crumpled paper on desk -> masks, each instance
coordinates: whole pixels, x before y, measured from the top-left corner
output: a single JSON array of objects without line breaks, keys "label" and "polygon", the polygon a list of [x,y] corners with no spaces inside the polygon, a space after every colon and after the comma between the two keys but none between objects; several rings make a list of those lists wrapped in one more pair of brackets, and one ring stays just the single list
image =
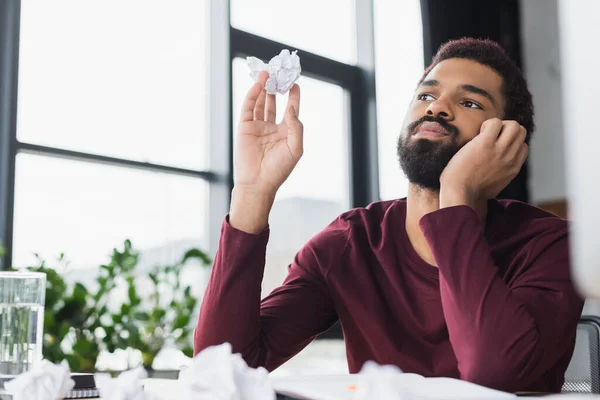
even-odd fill
[{"label": "crumpled paper on desk", "polygon": [[403,374],[399,368],[393,365],[387,365],[381,366],[372,361],[366,361],[358,375],[357,388],[355,395],[355,400],[380,399],[388,399],[393,400],[395,399],[410,400],[414,399],[409,390],[410,385],[415,379],[420,380],[424,379],[422,376],[413,374]]},{"label": "crumpled paper on desk", "polygon": [[268,379],[268,371],[263,368],[250,368],[242,358],[240,354],[232,354],[232,349],[229,343],[207,348],[194,357],[192,366],[182,371],[179,379],[186,393],[183,399],[192,400],[275,400],[276,396],[273,388]]},{"label": "crumpled paper on desk", "polygon": [[147,378],[147,373],[142,366],[123,372],[116,378],[112,378],[108,373],[96,373],[94,376],[95,382],[100,394],[101,399],[106,400],[154,400],[153,396],[145,392],[141,383],[141,379]]},{"label": "crumpled paper on desk", "polygon": [[74,386],[74,382],[70,377],[70,369],[65,365],[57,365],[43,359],[40,365],[33,368],[29,371],[19,375],[14,379],[5,383],[5,388],[8,393],[12,395],[14,400],[61,400]]},{"label": "crumpled paper on desk", "polygon": [[291,89],[293,85],[300,76],[301,70],[300,59],[296,51],[291,52],[285,48],[279,55],[272,58],[267,65],[261,60],[255,57],[247,57],[247,61],[252,79],[256,81],[261,71],[268,71],[269,75],[264,89],[270,94],[280,93],[285,94]]},{"label": "crumpled paper on desk", "polygon": [[400,369],[392,365],[381,366],[371,361],[367,361],[358,375],[357,389],[355,395],[355,400],[377,399],[398,400],[478,400],[482,399],[493,400],[510,400],[518,397],[514,394],[491,389],[458,379],[446,378],[426,378],[418,374],[402,373]]}]

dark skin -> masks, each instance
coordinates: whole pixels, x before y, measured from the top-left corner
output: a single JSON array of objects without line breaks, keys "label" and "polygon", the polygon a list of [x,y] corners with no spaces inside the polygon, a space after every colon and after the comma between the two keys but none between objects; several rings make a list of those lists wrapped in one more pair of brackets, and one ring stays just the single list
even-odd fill
[{"label": "dark skin", "polygon": [[[404,135],[407,126],[425,115],[439,116],[459,129],[458,143],[463,147],[451,160],[442,173],[439,191],[427,190],[410,183],[407,204],[406,230],[416,252],[429,264],[436,265],[432,252],[418,224],[424,215],[443,208],[464,205],[475,209],[483,226],[487,214],[486,201],[496,196],[518,173],[528,154],[528,147],[525,143],[526,129],[515,121],[503,121],[505,100],[501,91],[502,77],[492,69],[474,61],[463,59],[448,59],[438,64],[418,87],[404,122]],[[447,136],[421,138],[422,134],[411,135],[410,140],[453,140]]]}]

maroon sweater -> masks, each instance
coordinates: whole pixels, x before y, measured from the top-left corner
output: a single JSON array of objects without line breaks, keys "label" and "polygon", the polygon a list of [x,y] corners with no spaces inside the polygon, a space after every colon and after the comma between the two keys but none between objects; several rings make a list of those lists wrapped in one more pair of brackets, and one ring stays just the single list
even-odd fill
[{"label": "maroon sweater", "polygon": [[442,209],[422,217],[420,226],[433,252],[438,268],[423,261],[413,249],[405,229],[406,201],[379,202],[344,213],[307,243],[297,254],[282,285],[261,301],[261,286],[269,230],[253,235],[234,229],[225,219],[209,285],[205,294],[195,335],[195,352],[227,341],[252,366],[273,370],[292,357],[339,319],[343,329],[350,373],[358,372],[365,361],[373,360],[381,364],[395,364],[404,371],[423,375],[458,378],[501,390],[559,392],[573,351],[577,324],[584,303],[576,293],[569,274],[568,222],[520,202],[490,201],[485,233],[474,210],[466,206]]}]

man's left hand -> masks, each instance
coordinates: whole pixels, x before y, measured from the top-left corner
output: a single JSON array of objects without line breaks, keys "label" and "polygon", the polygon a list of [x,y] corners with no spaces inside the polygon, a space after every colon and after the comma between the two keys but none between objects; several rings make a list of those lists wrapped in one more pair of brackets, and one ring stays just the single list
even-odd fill
[{"label": "man's left hand", "polygon": [[480,134],[464,146],[450,161],[442,173],[440,180],[440,208],[461,205],[467,205],[473,207],[478,200],[485,200],[493,198],[499,194],[518,174],[528,155],[528,146],[525,142],[527,132],[525,128],[515,121],[505,121],[495,118],[484,122],[481,127]]}]

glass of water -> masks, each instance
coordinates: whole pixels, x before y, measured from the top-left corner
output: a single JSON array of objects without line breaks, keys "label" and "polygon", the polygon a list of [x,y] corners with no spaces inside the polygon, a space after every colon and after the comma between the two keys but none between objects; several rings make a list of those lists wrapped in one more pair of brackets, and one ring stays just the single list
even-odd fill
[{"label": "glass of water", "polygon": [[29,272],[0,272],[0,388],[4,387],[5,382],[37,365],[42,359],[43,329],[46,282],[46,277],[45,273]]}]

